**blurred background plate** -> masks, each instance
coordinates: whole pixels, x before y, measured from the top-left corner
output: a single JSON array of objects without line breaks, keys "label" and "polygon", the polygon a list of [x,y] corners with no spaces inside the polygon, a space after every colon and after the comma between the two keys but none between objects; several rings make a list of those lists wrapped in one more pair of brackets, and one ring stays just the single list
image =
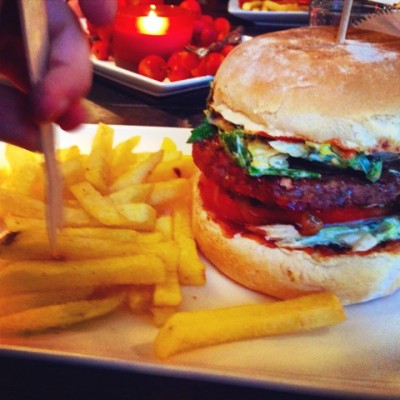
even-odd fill
[{"label": "blurred background plate", "polygon": [[309,11],[287,11],[283,12],[273,11],[247,11],[240,8],[239,4],[239,0],[229,0],[228,7],[228,12],[233,15],[239,18],[253,22],[253,24],[273,27],[288,28],[300,26],[309,24]]}]

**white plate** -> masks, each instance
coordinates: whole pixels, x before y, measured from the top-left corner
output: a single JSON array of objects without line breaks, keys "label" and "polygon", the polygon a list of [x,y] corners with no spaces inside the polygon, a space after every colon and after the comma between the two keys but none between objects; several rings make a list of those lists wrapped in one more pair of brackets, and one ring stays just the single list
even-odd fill
[{"label": "white plate", "polygon": [[246,11],[239,7],[239,0],[229,0],[228,7],[228,12],[239,18],[250,21],[257,25],[281,28],[288,28],[305,25],[309,25],[309,15],[308,11],[288,11],[284,12],[272,11]]},{"label": "white plate", "polygon": [[[366,398],[400,398],[400,292],[387,298],[358,305],[346,307],[347,319],[343,324],[306,333],[244,341],[211,347],[177,355],[166,362],[160,362],[152,355],[152,341],[158,330],[145,318],[136,317],[123,310],[103,318],[77,325],[69,329],[28,337],[0,339],[0,353],[14,354],[19,357],[56,359],[68,363],[83,363],[128,371],[132,371],[183,378],[192,378],[303,393],[360,395]],[[207,270],[207,284],[203,287],[184,287],[183,309],[199,309],[262,301],[267,299],[233,283],[208,265]],[[139,127],[117,126],[116,139],[121,140],[131,135],[142,135],[142,142],[138,150],[156,150],[164,136],[172,137],[180,147],[189,152],[191,147],[186,143],[189,133],[189,129],[177,128]],[[78,143],[85,152],[89,149],[96,126],[87,124],[80,131],[80,135],[60,133],[60,143],[62,147]]]},{"label": "white plate", "polygon": [[205,76],[196,78],[192,78],[175,82],[161,82],[146,77],[137,73],[119,67],[112,61],[101,61],[93,58],[94,73],[115,82],[132,89],[138,90],[156,97],[160,97],[172,95],[209,87],[210,83],[214,77],[211,76]]}]

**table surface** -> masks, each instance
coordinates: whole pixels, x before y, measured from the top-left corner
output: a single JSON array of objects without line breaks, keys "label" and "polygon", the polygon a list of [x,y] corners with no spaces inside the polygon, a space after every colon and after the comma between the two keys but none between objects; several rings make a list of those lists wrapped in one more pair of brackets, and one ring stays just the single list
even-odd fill
[{"label": "table surface", "polygon": [[[193,400],[198,399],[245,399],[249,400],[262,399],[290,400],[294,399],[305,400],[318,400],[323,398],[318,396],[294,394],[257,388],[249,388],[212,382],[194,381],[174,378],[150,376],[82,365],[66,365],[53,360],[33,359],[28,360],[14,355],[0,357],[0,394],[5,400],[14,399],[88,399],[96,398],[119,399]],[[208,89],[201,89],[186,93],[162,98],[157,98],[129,89],[95,76],[92,89],[84,101],[87,109],[87,123],[103,122],[110,124],[189,127],[196,126],[202,119],[208,93]],[[244,25],[246,35],[255,35],[265,31],[229,16],[233,26]],[[212,9],[206,11],[216,16],[226,16],[226,2],[213,0]]]}]

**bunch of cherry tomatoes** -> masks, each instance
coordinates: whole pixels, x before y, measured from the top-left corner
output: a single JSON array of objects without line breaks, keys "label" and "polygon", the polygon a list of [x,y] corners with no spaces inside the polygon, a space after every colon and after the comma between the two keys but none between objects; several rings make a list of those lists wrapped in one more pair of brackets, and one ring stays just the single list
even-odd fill
[{"label": "bunch of cherry tomatoes", "polygon": [[[207,14],[203,14],[200,3],[196,0],[183,0],[178,6],[189,10],[195,14],[195,21],[193,33],[190,45],[191,50],[183,49],[174,53],[167,59],[165,59],[157,55],[150,55],[142,59],[138,65],[138,73],[142,75],[158,81],[163,81],[167,79],[171,82],[197,77],[215,74],[227,54],[233,49],[234,45],[228,44],[217,51],[211,51],[202,57],[196,53],[196,49],[201,48],[207,48],[212,44],[224,39],[231,30],[231,24],[227,19],[222,17],[214,18]],[[95,57],[100,60],[108,60],[112,59],[112,39],[113,29],[112,25],[100,28],[95,28],[88,24],[88,30],[90,38],[91,50]]]}]

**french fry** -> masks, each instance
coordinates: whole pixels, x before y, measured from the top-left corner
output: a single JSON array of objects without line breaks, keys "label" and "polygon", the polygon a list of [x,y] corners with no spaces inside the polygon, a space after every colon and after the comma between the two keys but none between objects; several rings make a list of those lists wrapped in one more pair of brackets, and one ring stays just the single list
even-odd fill
[{"label": "french fry", "polygon": [[146,202],[153,206],[158,206],[175,201],[182,197],[186,196],[190,189],[190,183],[188,179],[182,178],[175,179],[153,183],[134,184],[123,189],[112,193],[106,197],[110,198],[116,206],[134,202]]},{"label": "french fry", "polygon": [[68,148],[57,149],[57,158],[60,162],[60,166],[62,163],[75,158],[82,156],[80,148],[76,145],[72,145],[74,146],[66,147]]},{"label": "french fry", "polygon": [[37,332],[53,328],[64,327],[80,322],[102,316],[111,312],[122,305],[125,300],[124,294],[119,293],[104,298],[98,299],[70,302],[31,309],[6,316],[0,317],[0,336],[10,336]]},{"label": "french fry", "polygon": [[81,287],[97,287],[102,286],[136,284],[149,285],[165,281],[166,271],[164,262],[158,257],[153,255],[133,255],[103,259],[60,261],[47,260],[41,261],[17,261],[0,270],[0,285],[2,294],[12,294]]},{"label": "french fry", "polygon": [[[4,215],[3,220],[6,229],[12,232],[16,232],[30,230],[42,230],[46,229],[46,221],[42,218],[19,216],[10,213]],[[96,220],[89,215],[82,209],[76,209],[68,207],[64,207],[63,224],[64,227],[96,227],[103,226],[100,222]]]},{"label": "french fry", "polygon": [[135,160],[134,156],[133,151],[140,141],[140,136],[134,136],[120,143],[113,149],[110,162],[110,168],[112,176],[114,179],[126,172],[128,166]]},{"label": "french fry", "polygon": [[63,209],[63,226],[68,227],[77,227],[88,226],[92,227],[101,226],[101,222],[93,217],[82,208],[74,208],[65,206]]},{"label": "french fry", "polygon": [[132,244],[155,243],[165,240],[163,235],[159,232],[140,232],[132,229],[116,228],[94,227],[80,227],[76,228],[63,228],[62,233],[63,236],[79,237],[86,238],[84,237],[95,238],[132,243]]},{"label": "french fry", "polygon": [[176,160],[164,161],[160,162],[153,170],[147,179],[147,182],[156,182],[163,181],[180,178],[186,178],[188,179],[192,177],[196,170],[196,167],[191,156],[183,155],[182,157]]},{"label": "french fry", "polygon": [[201,260],[198,254],[196,244],[193,238],[186,237],[182,237],[176,242],[178,242],[180,253],[179,269],[178,270],[180,283],[183,285],[193,285],[200,286],[206,283],[205,269],[205,265]]},{"label": "french fry", "polygon": [[165,137],[162,142],[161,145],[161,149],[164,151],[162,161],[168,161],[177,160],[181,158],[182,156],[182,151],[178,150],[178,149],[175,142],[170,138],[169,137]]},{"label": "french fry", "polygon": [[19,147],[13,145],[7,144],[5,148],[5,156],[10,166],[10,173],[4,183],[4,187],[21,194],[34,197],[43,200],[43,172],[41,164],[43,158],[39,155]]},{"label": "french fry", "polygon": [[176,271],[167,271],[167,273],[165,281],[156,285],[154,290],[153,303],[156,306],[177,306],[181,304],[183,298],[182,294],[181,289]]},{"label": "french fry", "polygon": [[0,215],[4,215],[10,213],[20,216],[29,217],[40,218],[44,218],[45,212],[45,206],[43,201],[18,193],[12,191],[4,188],[0,188]]},{"label": "french fry", "polygon": [[205,266],[199,257],[191,228],[191,214],[190,207],[188,200],[181,202],[175,206],[172,217],[173,225],[174,239],[178,246],[180,255],[179,260],[178,272],[179,280],[182,285],[205,285]]},{"label": "french fry", "polygon": [[162,235],[165,240],[171,240],[173,239],[172,226],[172,219],[171,215],[163,215],[157,218],[155,229],[157,233],[158,232]]},{"label": "french fry", "polygon": [[174,202],[183,197],[187,195],[190,191],[191,184],[188,179],[178,178],[167,181],[158,182],[154,184],[151,191],[147,201],[150,205],[157,206],[163,205],[167,203]]},{"label": "french fry", "polygon": [[[62,236],[98,238],[100,239],[120,241],[138,244],[143,243],[150,243],[159,242],[165,240],[165,236],[160,232],[140,232],[132,229],[118,228],[108,228],[101,226],[98,227],[85,226],[81,227],[64,227],[62,230]],[[19,232],[28,230],[33,231],[37,234],[44,235],[46,228],[45,221],[40,219],[31,219],[20,217],[16,217],[12,215],[6,215],[4,218],[4,224],[6,229],[11,232]]]},{"label": "french fry", "polygon": [[163,156],[163,152],[164,151],[160,150],[154,153],[150,153],[145,159],[134,165],[129,169],[122,175],[116,179],[114,183],[110,187],[110,191],[113,192],[121,190],[126,188],[134,184],[143,183],[151,172],[155,167],[161,160]]},{"label": "french fry", "polygon": [[98,191],[88,182],[81,182],[70,187],[71,191],[79,202],[84,210],[93,217],[104,225],[113,226],[120,226],[125,224],[126,220],[118,211],[110,199],[103,195]]},{"label": "french fry", "polygon": [[10,214],[6,214],[3,218],[3,222],[6,230],[13,232],[17,232],[29,230],[43,230],[47,227],[44,219],[34,218],[21,217]]},{"label": "french fry", "polygon": [[[190,190],[190,180],[195,167],[191,156],[184,155],[170,138],[164,139],[158,152],[134,152],[141,137],[134,136],[113,146],[114,130],[105,124],[99,124],[89,154],[82,154],[77,145],[57,151],[63,182],[63,224],[58,235],[59,260],[54,260],[51,255],[45,220],[43,156],[10,145],[6,148],[9,165],[1,168],[0,187],[0,217],[6,230],[0,240],[0,316],[14,318],[24,315],[26,332],[40,331],[47,326],[60,326],[49,312],[54,305],[64,306],[90,299],[94,294],[116,288],[127,295],[129,308],[134,312],[145,312],[151,315],[155,324],[159,325],[180,306],[182,298],[178,267],[184,253],[188,259],[193,255],[190,250],[181,252],[173,222],[173,210],[176,204],[184,200]],[[178,230],[184,237],[183,244],[189,234],[186,217]],[[19,331],[12,319],[2,320],[9,331]],[[54,321],[35,326],[31,318],[43,316],[44,320]]]},{"label": "french fry", "polygon": [[108,190],[108,184],[110,173],[108,160],[111,153],[112,155],[112,149],[114,134],[114,130],[106,124],[99,124],[97,131],[92,143],[92,148],[87,160],[85,176],[86,180],[102,193],[106,193]]},{"label": "french fry", "polygon": [[[168,262],[169,257],[175,257],[175,253],[170,250],[176,246],[175,242],[171,241],[140,243],[140,246],[134,243],[127,243],[123,241],[110,239],[100,238],[64,235],[61,231],[58,237],[58,249],[61,258],[69,260],[79,260],[132,255],[143,254],[157,255]],[[24,231],[17,233],[12,233],[5,236],[0,244],[0,259],[7,260],[44,260],[49,259],[49,254],[50,248],[47,233],[38,230],[33,234],[28,231]]]},{"label": "french fry", "polygon": [[142,285],[135,285],[128,288],[127,293],[127,301],[129,309],[135,314],[140,314],[147,313],[152,305],[153,293],[153,286],[147,285],[146,286]]},{"label": "french fry", "polygon": [[178,150],[176,144],[171,138],[167,137],[165,137],[162,142],[161,145],[161,149],[165,150],[164,151],[164,156],[165,154],[166,153],[174,153]]},{"label": "french fry", "polygon": [[167,322],[169,318],[177,312],[177,307],[173,306],[155,306],[151,308],[151,312],[153,317],[153,324],[157,327],[161,327]]},{"label": "french fry", "polygon": [[34,308],[41,307],[53,304],[59,304],[86,299],[93,293],[93,287],[75,287],[74,289],[68,288],[64,290],[56,290],[36,292],[5,296],[2,296],[0,289],[0,317]]},{"label": "french fry", "polygon": [[286,11],[301,11],[306,9],[300,6],[297,2],[293,1],[292,3],[287,2],[281,3],[277,1],[269,0],[253,0],[251,1],[245,1],[242,5],[242,9],[246,11],[281,11],[279,12]]},{"label": "french fry", "polygon": [[161,282],[156,284],[154,289],[153,304],[156,306],[175,306],[179,305],[182,301],[182,294],[181,289],[179,284],[178,271],[179,253],[178,249],[170,248],[167,254],[161,251],[157,254],[164,260],[166,267],[166,275],[165,280]]},{"label": "french fry", "polygon": [[121,225],[130,227],[137,230],[148,231],[154,230],[157,214],[156,210],[150,205],[145,203],[130,203],[121,205],[115,207],[118,212],[124,217],[126,221]]},{"label": "french fry", "polygon": [[107,196],[115,205],[121,205],[131,203],[137,203],[146,202],[150,195],[153,189],[153,184],[147,183],[141,184],[134,184],[118,191],[112,193]]},{"label": "french fry", "polygon": [[[21,222],[23,218],[32,219],[40,219],[44,220],[45,216],[45,205],[43,201],[24,195],[2,188],[0,188],[0,216],[4,218],[5,215],[9,216],[13,215],[15,217],[21,217]],[[63,226],[80,226],[84,225],[95,226],[99,226],[99,222],[90,216],[87,212],[82,209],[78,209],[69,207],[64,207],[63,212]]]},{"label": "french fry", "polygon": [[159,331],[154,343],[154,352],[158,358],[165,359],[177,353],[202,347],[215,345],[234,341],[300,332],[324,327],[339,323],[345,320],[345,315],[342,305],[335,295],[328,293],[316,293],[294,299],[265,304],[253,304],[213,310],[186,312],[179,312],[174,314]]},{"label": "french fry", "polygon": [[193,234],[191,226],[191,210],[190,197],[187,197],[174,206],[173,215],[172,213],[173,223],[173,227],[175,239],[179,240],[182,236],[183,237],[193,238]]},{"label": "french fry", "polygon": [[[60,164],[60,171],[65,189],[69,188],[72,185],[81,182],[85,179],[85,169],[82,157],[78,156],[79,157],[71,158]],[[64,196],[68,194],[66,189]]]}]

